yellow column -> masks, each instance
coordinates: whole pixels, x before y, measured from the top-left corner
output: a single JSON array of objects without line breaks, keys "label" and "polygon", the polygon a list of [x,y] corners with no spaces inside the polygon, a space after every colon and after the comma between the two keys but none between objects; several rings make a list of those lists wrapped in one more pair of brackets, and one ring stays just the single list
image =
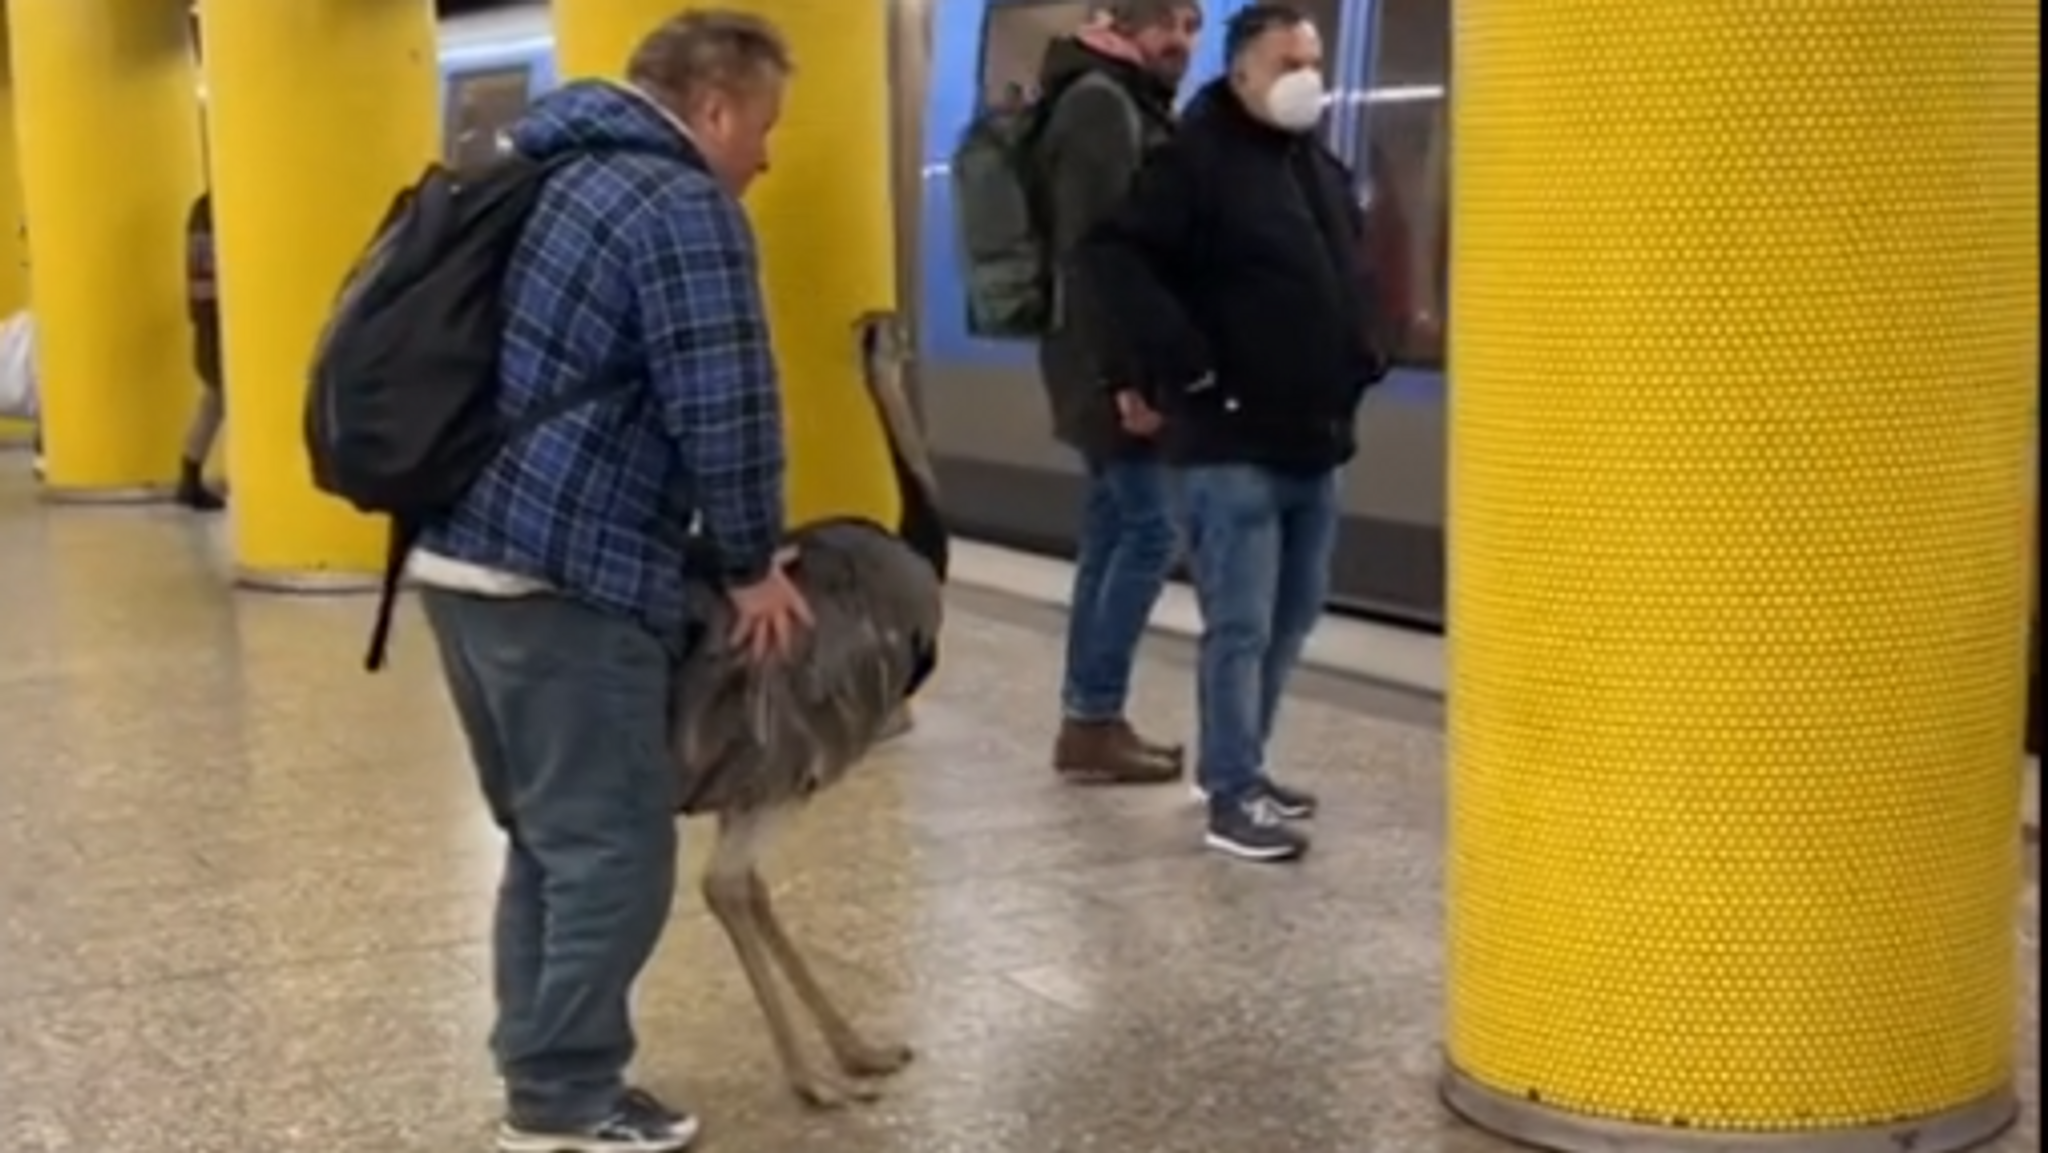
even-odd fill
[{"label": "yellow column", "polygon": [[6,0],[12,97],[21,172],[22,203],[38,258],[31,262],[30,279],[36,312],[49,493],[56,497],[90,500],[138,499],[161,495],[176,472],[182,427],[197,397],[184,285],[184,224],[200,182],[199,111],[185,0]]},{"label": "yellow column", "polygon": [[[20,184],[18,144],[16,138],[12,72],[8,57],[6,20],[0,12],[0,317],[8,316],[27,306],[27,272]],[[26,443],[34,433],[29,421],[0,419],[0,447]]]},{"label": "yellow column", "polygon": [[1980,1143],[2014,1118],[2015,919],[2025,557],[2017,537],[2035,417],[2038,302],[2038,6],[2029,0],[1936,4],[1483,0],[1457,8],[1451,458],[1451,796],[1447,983],[1450,1105],[1487,1128],[1559,1150],[1752,1148],[1942,1152]]},{"label": "yellow column", "polygon": [[428,0],[203,0],[201,12],[209,95],[208,112],[230,410],[228,454],[237,579],[248,586],[289,590],[357,587],[383,569],[384,526],[315,491],[310,480],[302,433],[304,394],[312,351],[341,283],[397,194],[439,153],[438,74],[434,12]]},{"label": "yellow column", "polygon": [[[748,206],[760,243],[775,346],[781,374],[789,456],[788,513],[792,525],[833,515],[858,515],[893,524],[900,511],[884,434],[865,390],[855,324],[864,314],[896,308],[889,170],[887,5],[881,0],[726,0],[720,7],[757,13],[775,22],[791,43],[798,71],[771,147],[772,171],[749,192]],[[564,77],[619,76],[638,41],[683,7],[673,0],[555,0],[559,68]]]}]

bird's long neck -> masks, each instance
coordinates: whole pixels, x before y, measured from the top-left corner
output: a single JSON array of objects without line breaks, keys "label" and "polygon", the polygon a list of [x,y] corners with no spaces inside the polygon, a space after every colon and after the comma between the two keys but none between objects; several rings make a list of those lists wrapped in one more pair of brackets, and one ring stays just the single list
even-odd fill
[{"label": "bird's long neck", "polygon": [[910,549],[931,565],[941,582],[947,579],[949,567],[949,534],[929,489],[892,445],[892,467],[901,496],[897,534]]},{"label": "bird's long neck", "polygon": [[949,564],[949,535],[937,505],[935,472],[902,380],[902,360],[897,350],[904,336],[894,317],[878,313],[864,316],[856,323],[864,382],[889,449],[893,478],[899,492],[901,513],[895,532],[911,549],[930,564],[941,581],[946,580]]}]

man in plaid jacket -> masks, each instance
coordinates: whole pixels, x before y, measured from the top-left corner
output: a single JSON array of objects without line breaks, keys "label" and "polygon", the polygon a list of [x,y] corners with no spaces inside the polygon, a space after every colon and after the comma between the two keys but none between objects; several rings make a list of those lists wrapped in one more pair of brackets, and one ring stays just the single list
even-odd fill
[{"label": "man in plaid jacket", "polygon": [[625,1082],[634,1047],[628,995],[667,922],[676,869],[677,776],[669,749],[675,666],[686,644],[685,563],[700,564],[729,591],[752,648],[774,653],[807,621],[807,609],[774,559],[782,529],[784,453],[777,383],[751,230],[736,198],[761,171],[791,65],[781,35],[754,16],[695,9],[657,28],[630,60],[627,84],[580,83],[543,98],[511,132],[514,148],[534,160],[573,157],[550,177],[509,263],[499,411],[509,421],[570,391],[613,384],[508,446],[449,517],[426,534],[412,564],[489,810],[508,838],[495,927],[496,1055],[509,1100],[497,1144],[507,1153],[682,1150],[695,1136],[696,1120]]}]

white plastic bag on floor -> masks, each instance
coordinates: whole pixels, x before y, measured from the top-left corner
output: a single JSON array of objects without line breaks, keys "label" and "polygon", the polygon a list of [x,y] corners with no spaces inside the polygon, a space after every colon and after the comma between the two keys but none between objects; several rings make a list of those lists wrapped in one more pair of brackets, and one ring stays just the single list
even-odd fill
[{"label": "white plastic bag on floor", "polygon": [[0,417],[34,419],[38,414],[38,387],[34,343],[34,324],[28,311],[16,312],[0,324]]}]

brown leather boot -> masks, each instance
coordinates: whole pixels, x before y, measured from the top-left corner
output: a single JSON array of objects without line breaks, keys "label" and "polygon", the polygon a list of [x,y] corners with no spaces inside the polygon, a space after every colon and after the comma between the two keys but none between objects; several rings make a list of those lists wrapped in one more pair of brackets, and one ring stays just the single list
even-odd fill
[{"label": "brown leather boot", "polygon": [[1125,720],[1091,722],[1064,720],[1053,751],[1054,768],[1067,781],[1078,784],[1121,785],[1170,784],[1183,778],[1184,756],[1179,746],[1163,746],[1144,742]]}]

